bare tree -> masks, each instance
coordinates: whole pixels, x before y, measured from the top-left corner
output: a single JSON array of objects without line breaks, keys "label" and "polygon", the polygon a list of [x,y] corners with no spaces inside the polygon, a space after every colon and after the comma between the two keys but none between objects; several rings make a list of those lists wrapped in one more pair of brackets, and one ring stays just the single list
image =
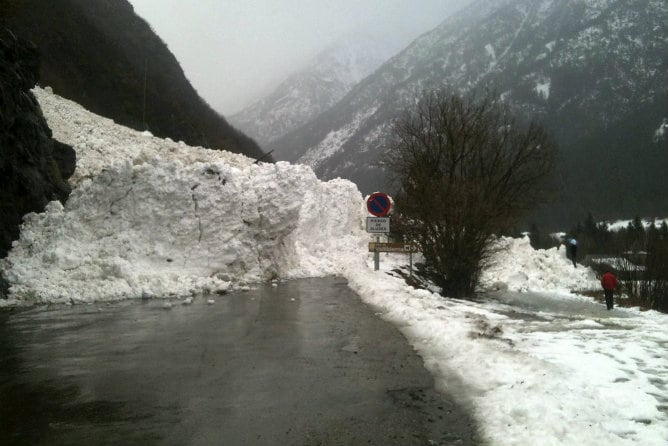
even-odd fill
[{"label": "bare tree", "polygon": [[445,292],[457,296],[468,295],[476,289],[483,263],[490,253],[492,237],[545,198],[555,160],[556,146],[541,126],[533,122],[521,127],[507,106],[489,92],[479,98],[472,95],[464,98],[442,92],[425,92],[414,110],[410,110],[394,124],[394,143],[390,150],[387,163],[400,187],[395,204],[403,222],[411,221],[403,230],[421,245],[426,261],[436,271]]}]

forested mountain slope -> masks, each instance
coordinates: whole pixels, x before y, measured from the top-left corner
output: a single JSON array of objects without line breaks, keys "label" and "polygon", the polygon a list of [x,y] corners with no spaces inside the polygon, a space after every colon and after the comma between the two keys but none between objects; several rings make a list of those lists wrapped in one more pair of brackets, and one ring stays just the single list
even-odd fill
[{"label": "forested mountain slope", "polygon": [[0,27],[7,28],[17,35],[30,40],[37,45],[41,58],[40,85],[52,87],[55,93],[75,101],[88,109],[134,129],[149,130],[155,135],[184,141],[189,144],[227,150],[255,157],[262,156],[262,151],[254,141],[232,127],[199,96],[186,78],[177,60],[146,22],[135,14],[131,5],[126,0],[0,0]]},{"label": "forested mountain slope", "polygon": [[392,121],[406,109],[424,89],[444,88],[457,93],[465,93],[476,88],[488,88],[498,92],[527,118],[539,120],[554,134],[561,147],[558,200],[541,215],[544,220],[571,222],[591,211],[601,218],[635,214],[650,215],[668,209],[668,175],[668,143],[660,130],[668,117],[668,3],[661,0],[480,0],[423,36],[360,83],[336,105],[305,126],[287,135],[272,145],[279,159],[298,160],[312,165],[323,179],[340,176],[354,180],[366,193],[386,185],[387,173],[378,165],[387,146]]}]

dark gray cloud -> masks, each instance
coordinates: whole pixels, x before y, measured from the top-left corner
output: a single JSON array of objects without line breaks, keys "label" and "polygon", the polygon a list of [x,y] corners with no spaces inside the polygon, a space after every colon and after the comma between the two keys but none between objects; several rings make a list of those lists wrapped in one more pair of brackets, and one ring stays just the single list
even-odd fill
[{"label": "dark gray cloud", "polygon": [[348,33],[362,30],[386,39],[403,39],[406,43],[437,25],[451,13],[472,0],[199,0],[191,2],[180,0],[129,0],[137,13],[149,23],[179,60],[187,76],[203,98],[224,115],[230,115],[265,93],[279,81],[298,69],[322,49]]}]

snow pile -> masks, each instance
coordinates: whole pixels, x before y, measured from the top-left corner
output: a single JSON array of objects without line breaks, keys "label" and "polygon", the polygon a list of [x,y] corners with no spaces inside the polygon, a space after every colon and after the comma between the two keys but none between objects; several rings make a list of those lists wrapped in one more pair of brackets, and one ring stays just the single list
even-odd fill
[{"label": "snow pile", "polygon": [[481,289],[503,288],[515,291],[544,290],[569,291],[579,291],[596,289],[600,286],[592,270],[581,266],[575,268],[571,261],[567,259],[565,249],[552,248],[545,250],[535,250],[531,247],[529,238],[525,237],[521,239],[501,238],[498,243],[498,250],[491,258],[481,277]]},{"label": "snow pile", "polygon": [[323,260],[323,253],[358,248],[363,243],[360,210],[361,195],[352,183],[341,180],[321,183],[308,167],[284,163],[256,165],[248,158],[223,152],[190,147],[135,132],[85,111],[75,104],[37,90],[45,114],[59,140],[76,146],[78,159],[74,190],[64,209],[58,202],[52,202],[44,213],[27,215],[19,239],[5,261],[4,275],[11,284],[11,296],[13,300],[44,302],[79,302],[141,297],[185,296],[203,292],[222,291],[251,282],[281,277],[336,274],[340,268],[339,262]]},{"label": "snow pile", "polygon": [[139,132],[123,126],[117,125],[111,120],[92,113],[75,103],[53,94],[49,87],[45,89],[35,88],[33,92],[38,100],[55,139],[71,145],[77,153],[77,166],[74,174],[69,180],[74,186],[83,179],[92,177],[111,165],[130,161],[134,164],[140,164],[150,159],[176,157],[185,164],[200,162],[217,162],[224,161],[228,166],[239,167],[251,165],[253,161],[242,155],[196,147],[190,147],[182,142],[175,142],[170,139],[155,138],[148,132]]}]

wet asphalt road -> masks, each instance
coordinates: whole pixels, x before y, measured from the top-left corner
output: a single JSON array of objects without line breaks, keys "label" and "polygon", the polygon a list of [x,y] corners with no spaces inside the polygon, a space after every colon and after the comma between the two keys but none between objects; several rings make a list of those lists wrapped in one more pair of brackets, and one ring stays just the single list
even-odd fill
[{"label": "wet asphalt road", "polygon": [[176,301],[171,309],[163,309],[164,301],[123,302],[114,304],[39,308],[18,312],[0,313],[0,445],[358,445],[477,445],[476,427],[467,412],[434,390],[431,376],[398,330],[380,319],[338,278],[288,282],[252,291],[213,297],[217,303],[208,306],[205,298],[198,299],[186,307]]}]

